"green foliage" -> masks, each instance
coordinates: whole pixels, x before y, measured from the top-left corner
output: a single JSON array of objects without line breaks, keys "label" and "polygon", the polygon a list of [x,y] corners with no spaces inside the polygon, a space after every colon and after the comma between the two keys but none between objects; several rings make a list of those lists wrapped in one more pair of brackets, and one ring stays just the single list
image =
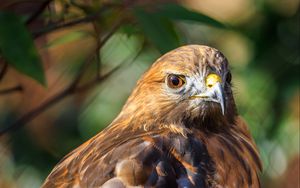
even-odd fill
[{"label": "green foliage", "polygon": [[7,62],[9,64],[13,66],[17,70],[21,72],[34,79],[40,83],[44,85],[46,84],[45,78],[41,61],[36,49],[32,38],[30,34],[22,22],[21,18],[12,13],[6,12],[0,12],[0,53]]},{"label": "green foliage", "polygon": [[89,34],[84,32],[78,31],[74,31],[70,33],[68,33],[65,35],[58,37],[55,39],[49,42],[45,47],[47,48],[51,48],[68,43],[73,42],[82,38],[88,35]]},{"label": "green foliage", "polygon": [[178,4],[162,4],[164,5],[160,6],[157,12],[157,13],[159,16],[163,16],[168,18],[178,20],[195,21],[200,23],[205,24],[216,27],[221,28],[226,28],[226,26],[222,23],[210,17],[205,15],[198,12],[192,11]]},{"label": "green foliage", "polygon": [[165,53],[183,44],[182,40],[180,36],[176,30],[176,28],[172,21],[175,20],[181,20],[198,22],[204,24],[220,28],[225,28],[224,24],[212,18],[200,13],[192,11],[178,4],[162,4],[155,9],[148,12],[146,8],[137,7],[134,9],[134,13],[138,21],[138,24],[142,29],[147,38],[158,48],[161,53]]},{"label": "green foliage", "polygon": [[[239,113],[245,119],[258,146],[264,162],[264,174],[262,180],[279,169],[284,170],[280,165],[292,155],[299,151],[299,123],[293,114],[295,110],[291,107],[299,90],[299,12],[289,15],[283,15],[270,7],[267,1],[261,1],[261,6],[253,1],[253,10],[249,10],[247,19],[237,21],[233,19],[226,21],[232,28],[227,25],[201,13],[187,8],[179,4],[150,3],[124,4],[120,1],[112,1],[106,5],[101,1],[90,1],[92,3],[76,4],[77,1],[55,1],[57,7],[64,8],[52,12],[46,9],[40,17],[46,25],[32,30],[35,37],[54,31],[43,46],[43,50],[47,51],[55,60],[51,66],[52,75],[51,80],[57,80],[50,92],[54,91],[67,82],[72,82],[77,73],[82,69],[81,63],[90,57],[95,44],[108,36],[108,41],[94,53],[99,55],[97,65],[92,59],[88,69],[84,69],[84,74],[79,86],[83,85],[96,76],[96,71],[101,76],[120,64],[132,64],[123,66],[103,83],[93,86],[93,90],[85,91],[66,101],[63,105],[43,113],[50,121],[40,121],[39,128],[48,127],[38,133],[50,139],[45,145],[36,143],[31,134],[27,134],[23,131],[11,137],[15,141],[11,144],[14,169],[26,165],[26,169],[31,168],[35,169],[40,176],[46,176],[53,165],[63,156],[85,140],[91,137],[106,127],[116,117],[139,77],[161,54],[188,43],[209,45],[222,51],[230,63],[233,77],[233,89]],[[21,20],[22,16],[17,16],[11,13],[0,12],[0,54],[8,64],[25,74],[44,84],[44,76],[41,63],[30,34]],[[15,121],[18,111],[8,111],[6,106],[0,112],[0,125],[9,125],[5,120],[9,115],[14,114],[9,121]],[[25,174],[17,170],[11,173],[14,178],[16,173]],[[120,22],[118,29],[112,30]],[[41,182],[45,177],[40,177]],[[60,31],[56,33],[58,27]],[[27,130],[31,130],[30,125]]]},{"label": "green foliage", "polygon": [[150,13],[143,10],[139,8],[136,8],[134,12],[140,25],[142,29],[145,34],[154,45],[159,49],[161,53],[165,53],[179,46],[180,44],[178,36],[172,24],[169,20],[154,13]]}]

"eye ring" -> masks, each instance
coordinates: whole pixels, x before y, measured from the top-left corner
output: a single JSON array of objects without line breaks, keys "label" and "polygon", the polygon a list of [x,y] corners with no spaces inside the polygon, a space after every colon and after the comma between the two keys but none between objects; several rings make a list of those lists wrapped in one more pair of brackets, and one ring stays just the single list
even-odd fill
[{"label": "eye ring", "polygon": [[168,75],[166,80],[168,87],[172,88],[173,89],[177,89],[183,86],[186,82],[185,76],[181,75],[169,74],[171,75]]}]

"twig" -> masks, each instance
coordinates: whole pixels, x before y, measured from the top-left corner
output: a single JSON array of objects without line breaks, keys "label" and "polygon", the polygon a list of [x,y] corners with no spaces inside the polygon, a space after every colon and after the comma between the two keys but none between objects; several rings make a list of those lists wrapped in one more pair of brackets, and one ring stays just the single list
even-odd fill
[{"label": "twig", "polygon": [[101,59],[99,51],[100,51],[99,45],[100,47],[101,37],[100,39],[101,35],[100,34],[101,32],[96,23],[93,23],[93,25],[96,35],[95,33],[95,37],[97,41],[97,45],[98,51],[96,53],[96,74],[97,78],[100,78],[101,66]]},{"label": "twig", "polygon": [[96,55],[96,74],[97,78],[100,78],[101,68],[101,59],[99,49]]},{"label": "twig", "polygon": [[27,25],[31,23],[42,13],[52,0],[45,0],[40,6],[37,11],[32,14],[26,22],[26,26]]},{"label": "twig", "polygon": [[79,88],[70,90],[70,87],[67,88],[50,98],[28,113],[24,115],[12,124],[2,130],[0,130],[0,136],[1,136],[10,131],[15,130],[23,126],[27,123],[35,118],[50,107],[59,102],[63,99],[75,93],[85,91],[85,90],[90,88],[96,84],[98,84],[104,81],[119,68],[117,67],[112,70],[98,79],[94,80],[83,86]]},{"label": "twig", "polygon": [[40,37],[40,36],[53,31],[59,29],[71,26],[77,25],[83,23],[89,22],[99,17],[102,12],[103,14],[103,11],[107,10],[107,8],[112,6],[114,5],[108,4],[110,5],[104,6],[97,12],[96,13],[85,16],[85,17],[74,20],[64,23],[59,23],[51,24],[47,26],[46,26],[40,30],[32,32],[35,39],[36,38]]},{"label": "twig", "polygon": [[42,112],[46,110],[48,108],[60,101],[67,96],[69,96],[70,91],[66,89],[65,90],[56,95],[51,98],[47,100],[39,106],[33,110],[23,116],[17,120],[12,124],[0,131],[0,136],[1,136],[10,131],[15,130],[18,128],[19,128],[25,124],[26,123],[32,120],[36,117]]},{"label": "twig", "polygon": [[[93,86],[97,83],[101,83],[102,82],[106,79],[114,72],[118,69],[116,68],[106,74],[102,76],[98,79],[92,81],[84,86],[77,88],[78,85],[87,67],[91,62],[93,59],[95,54],[94,54],[85,61],[82,66],[77,75],[70,85],[65,89],[41,104],[36,108],[24,115],[18,119],[12,124],[0,131],[0,136],[1,136],[7,132],[18,128],[25,125],[27,123],[32,120],[47,109],[60,101],[66,97],[71,95],[77,92],[82,91]],[[107,34],[102,40],[96,50],[96,54],[97,52],[98,54],[99,50],[98,48],[102,47],[113,34],[121,25],[123,21],[119,21]]]},{"label": "twig", "polygon": [[[86,84],[82,86],[77,88],[77,92],[79,93],[81,92],[85,92],[90,89],[94,87],[94,85],[95,85],[100,82],[101,84],[102,80],[100,79],[106,79],[105,77],[109,78],[116,72],[123,67],[128,66],[134,62],[135,62],[138,57],[139,57],[142,52],[144,48],[142,46],[138,53],[132,58],[128,58],[110,71],[109,73],[105,74],[105,76],[102,76],[102,78],[97,78],[97,77],[93,80]],[[95,100],[95,97],[91,97],[93,98],[89,101],[87,103],[84,108],[85,108]]]},{"label": "twig", "polygon": [[56,24],[51,24],[47,26],[46,26],[40,30],[31,32],[33,33],[33,37],[36,38],[40,37],[40,36],[53,31],[58,29],[67,27],[76,25],[82,23],[88,22],[91,21],[97,17],[96,15],[89,15],[85,17],[75,20],[60,24],[54,23]]},{"label": "twig", "polygon": [[96,78],[89,82],[81,86],[76,88],[76,92],[80,92],[85,91],[91,88],[97,84],[100,83],[105,80],[118,70],[119,70],[119,69],[123,64],[122,62],[121,64],[117,66],[110,71],[104,75],[100,77],[97,76]]},{"label": "twig", "polygon": [[[91,56],[87,61],[85,61],[81,67],[77,75],[71,84],[70,83],[69,89],[72,90],[76,88],[80,81],[84,73],[84,72],[88,66],[92,61],[94,57],[95,56]],[[122,24],[123,22],[123,20],[121,20],[115,24],[112,28],[106,35],[99,43],[94,52],[94,55],[97,55],[97,52],[98,54],[100,49],[108,40],[117,30]]]},{"label": "twig", "polygon": [[[6,72],[8,67],[7,62],[6,64],[3,60],[3,64],[4,64],[1,70],[0,71],[0,82],[2,80]],[[1,62],[1,58],[0,60]]]},{"label": "twig", "polygon": [[15,86],[10,88],[0,90],[0,95],[10,94],[10,93],[14,92],[18,92],[23,90],[22,86],[21,85],[17,85],[19,86]]}]

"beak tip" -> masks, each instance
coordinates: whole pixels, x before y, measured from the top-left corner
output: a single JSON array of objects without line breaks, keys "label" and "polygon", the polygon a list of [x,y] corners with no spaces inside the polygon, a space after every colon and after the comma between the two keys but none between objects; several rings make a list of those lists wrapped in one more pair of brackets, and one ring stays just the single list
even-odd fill
[{"label": "beak tip", "polygon": [[215,90],[215,93],[219,102],[221,109],[223,115],[225,116],[225,99],[223,89],[221,85],[222,84],[218,84]]},{"label": "beak tip", "polygon": [[225,117],[225,112],[224,103],[222,103],[221,106],[222,113]]}]

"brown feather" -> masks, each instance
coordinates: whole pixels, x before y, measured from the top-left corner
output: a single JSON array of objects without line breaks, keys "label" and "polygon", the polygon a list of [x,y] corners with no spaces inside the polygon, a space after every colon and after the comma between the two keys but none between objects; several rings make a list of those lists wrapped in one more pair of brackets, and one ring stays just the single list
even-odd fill
[{"label": "brown feather", "polygon": [[221,112],[219,104],[208,102],[201,102],[195,107],[194,101],[188,100],[189,94],[196,85],[185,86],[187,91],[177,93],[169,90],[165,83],[166,77],[169,73],[184,75],[188,78],[196,77],[200,80],[188,80],[189,83],[203,85],[205,77],[212,72],[221,76],[222,80],[226,80],[226,75],[230,72],[226,58],[218,50],[205,46],[191,45],[176,49],[159,58],[141,78],[118,116],[107,128],[63,158],[46,179],[42,187],[121,187],[139,186],[152,187],[179,187],[183,186],[190,187],[260,187],[258,175],[262,168],[257,149],[245,123],[237,114],[230,83],[223,82],[226,109],[224,116]]}]

